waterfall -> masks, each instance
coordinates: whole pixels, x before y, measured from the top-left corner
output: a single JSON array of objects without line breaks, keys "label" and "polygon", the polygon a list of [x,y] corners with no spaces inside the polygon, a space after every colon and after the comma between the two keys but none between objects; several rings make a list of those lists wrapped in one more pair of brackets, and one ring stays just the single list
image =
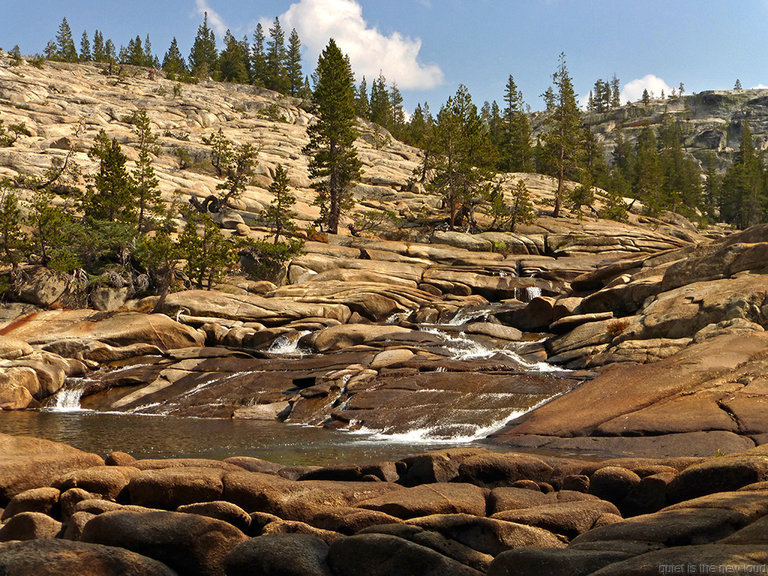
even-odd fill
[{"label": "waterfall", "polygon": [[435,328],[422,328],[422,331],[439,336],[445,343],[445,348],[452,360],[483,360],[499,355],[505,356],[520,365],[521,369],[534,372],[567,372],[569,371],[545,362],[528,362],[514,351],[515,343],[510,343],[498,348],[492,348],[467,336],[464,332],[452,335]]},{"label": "waterfall", "polygon": [[309,352],[298,348],[300,339],[312,332],[308,331],[301,331],[292,338],[285,335],[278,336],[271,344],[267,350],[268,353],[278,355],[298,355],[303,356]]},{"label": "waterfall", "polygon": [[474,320],[481,318],[487,318],[491,311],[489,308],[476,308],[473,307],[469,308],[460,308],[451,320],[447,322],[447,326],[460,326]]},{"label": "waterfall", "polygon": [[525,288],[525,299],[529,302],[535,298],[542,296],[542,288],[530,286]]},{"label": "waterfall", "polygon": [[85,412],[90,411],[81,408],[80,400],[86,389],[87,379],[71,378],[66,381],[64,386],[51,397],[43,410],[49,412],[67,413],[70,412]]}]

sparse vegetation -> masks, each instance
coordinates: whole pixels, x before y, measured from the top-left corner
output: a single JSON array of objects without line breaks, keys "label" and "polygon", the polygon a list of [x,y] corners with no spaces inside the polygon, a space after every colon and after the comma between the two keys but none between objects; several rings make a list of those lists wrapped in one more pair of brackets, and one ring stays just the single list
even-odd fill
[{"label": "sparse vegetation", "polygon": [[609,322],[606,328],[607,333],[613,338],[615,338],[622,334],[629,326],[630,324],[629,320],[625,319],[618,319],[613,321]]}]

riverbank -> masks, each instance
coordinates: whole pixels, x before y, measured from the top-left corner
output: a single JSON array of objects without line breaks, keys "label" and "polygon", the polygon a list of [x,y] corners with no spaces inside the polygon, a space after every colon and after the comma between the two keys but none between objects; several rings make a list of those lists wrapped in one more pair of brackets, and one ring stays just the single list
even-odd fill
[{"label": "riverbank", "polygon": [[0,435],[0,504],[3,508],[0,538],[0,567],[10,574],[135,574],[246,574],[257,568],[264,575],[430,574],[457,575],[539,574],[545,564],[559,574],[651,574],[668,564],[697,562],[704,557],[709,565],[761,567],[768,561],[765,520],[768,516],[768,451],[762,448],[712,458],[616,459],[585,463],[579,460],[511,453],[500,454],[474,448],[444,450],[359,466],[284,466],[256,458],[234,456],[222,461],[201,459],[138,459],[115,451],[104,458],[57,443],[25,437]]}]

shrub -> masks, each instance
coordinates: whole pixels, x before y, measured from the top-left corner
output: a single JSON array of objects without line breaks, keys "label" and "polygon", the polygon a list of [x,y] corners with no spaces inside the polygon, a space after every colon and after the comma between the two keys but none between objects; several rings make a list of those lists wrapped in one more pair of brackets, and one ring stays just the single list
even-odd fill
[{"label": "shrub", "polygon": [[629,320],[625,319],[618,319],[608,323],[606,330],[609,335],[613,338],[618,336],[623,333],[630,324]]}]

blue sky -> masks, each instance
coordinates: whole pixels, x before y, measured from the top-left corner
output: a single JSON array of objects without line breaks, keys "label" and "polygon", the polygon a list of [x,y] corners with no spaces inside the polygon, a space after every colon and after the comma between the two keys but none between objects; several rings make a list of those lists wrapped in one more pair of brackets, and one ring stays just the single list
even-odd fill
[{"label": "blue sky", "polygon": [[319,52],[332,35],[349,55],[359,80],[364,74],[370,82],[380,72],[400,86],[408,109],[427,100],[434,113],[461,83],[467,85],[476,103],[502,99],[507,76],[511,73],[532,109],[542,108],[540,96],[550,84],[559,53],[564,51],[577,92],[584,97],[598,78],[609,79],[615,72],[630,99],[638,99],[645,86],[656,95],[684,83],[687,93],[732,88],[737,77],[745,88],[768,86],[768,0],[452,0],[66,0],[4,0],[0,26],[0,47],[8,50],[18,43],[24,55],[42,51],[47,41],[54,38],[62,17],[67,17],[78,45],[81,32],[99,29],[119,47],[137,34],[150,36],[154,50],[161,59],[174,35],[186,56],[206,9],[220,39],[229,27],[238,38],[251,37],[259,20],[268,26],[277,15],[287,32],[295,26],[305,47],[305,73],[312,73]]}]

